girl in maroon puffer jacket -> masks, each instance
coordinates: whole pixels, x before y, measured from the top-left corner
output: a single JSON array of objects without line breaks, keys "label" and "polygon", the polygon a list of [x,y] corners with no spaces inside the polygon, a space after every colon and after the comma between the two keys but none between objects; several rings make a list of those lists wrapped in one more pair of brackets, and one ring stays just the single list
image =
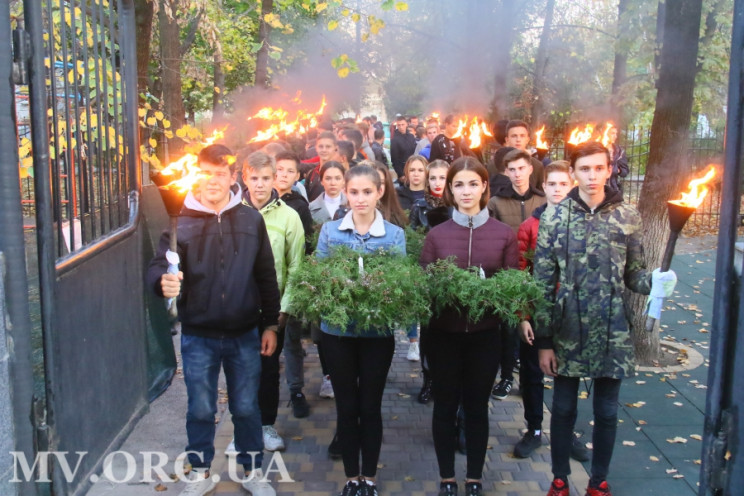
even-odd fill
[{"label": "girl in maroon puffer jacket", "polygon": [[[489,315],[473,322],[462,309],[452,308],[433,315],[427,328],[429,365],[433,380],[435,402],[432,425],[434,441],[441,477],[440,496],[455,496],[457,492],[454,465],[456,442],[454,429],[458,405],[462,401],[465,417],[465,430],[467,441],[467,453],[466,496],[477,496],[483,494],[481,480],[488,438],[488,401],[491,388],[497,372],[501,326],[499,316]],[[486,206],[489,196],[488,171],[476,158],[462,157],[453,162],[448,172],[445,196],[447,203],[455,207],[452,219],[433,228],[427,235],[420,259],[422,266],[453,256],[457,265],[464,269],[471,266],[479,267],[486,278],[500,270],[518,267],[519,257],[516,235],[509,226],[490,217]]]}]

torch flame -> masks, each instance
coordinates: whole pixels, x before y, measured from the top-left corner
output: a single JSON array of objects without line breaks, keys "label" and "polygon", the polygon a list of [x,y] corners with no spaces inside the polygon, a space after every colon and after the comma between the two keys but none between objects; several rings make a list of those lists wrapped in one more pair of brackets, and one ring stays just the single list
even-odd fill
[{"label": "torch flame", "polygon": [[465,119],[460,119],[458,122],[458,128],[456,132],[452,137],[453,139],[455,138],[459,138],[463,136],[463,131],[465,130],[467,123],[467,117],[466,115]]},{"label": "torch flame", "polygon": [[485,122],[479,122],[478,117],[473,117],[469,130],[469,135],[470,143],[469,148],[474,149],[480,148],[482,141],[482,136],[487,136],[492,137],[492,135],[487,128]]},{"label": "torch flame", "polygon": [[214,144],[215,141],[222,139],[224,139],[224,133],[228,126],[226,126],[221,129],[217,129],[213,131],[211,136],[207,137],[203,142],[204,146],[208,146]]},{"label": "torch flame", "polygon": [[362,122],[362,118],[360,114],[357,114],[356,117],[355,123],[357,124]]},{"label": "torch flame", "polygon": [[579,127],[577,127],[572,131],[568,141],[569,144],[576,145],[589,141],[592,137],[594,130],[594,126],[591,124],[586,124],[584,130],[580,131]]},{"label": "torch flame", "polygon": [[604,146],[609,149],[611,145],[611,140],[609,136],[610,131],[615,127],[611,122],[607,122],[605,129],[602,135],[596,139]]},{"label": "torch flame", "polygon": [[545,141],[544,141],[542,137],[545,130],[545,125],[543,125],[542,128],[535,133],[536,141],[536,148],[542,150],[548,150],[549,148],[549,144]]},{"label": "torch flame", "polygon": [[321,105],[319,109],[316,113],[316,115],[322,115],[327,104],[326,101],[325,95],[323,95]]},{"label": "torch flame", "polygon": [[185,193],[191,189],[204,175],[198,165],[198,159],[196,155],[190,154],[186,154],[180,159],[172,163],[158,172],[163,176],[178,176],[178,178],[173,180],[167,184],[160,186],[160,189],[167,190],[176,189],[181,193]]},{"label": "torch flame", "polygon": [[709,191],[705,184],[709,182],[714,177],[716,172],[715,168],[712,164],[707,173],[701,178],[691,180],[688,185],[688,192],[682,192],[680,199],[668,202],[686,207],[697,208],[703,201]]}]

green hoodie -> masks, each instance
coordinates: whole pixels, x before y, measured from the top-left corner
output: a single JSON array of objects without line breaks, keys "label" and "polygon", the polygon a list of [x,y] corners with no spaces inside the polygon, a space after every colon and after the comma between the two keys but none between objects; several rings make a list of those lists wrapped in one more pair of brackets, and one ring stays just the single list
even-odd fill
[{"label": "green hoodie", "polygon": [[[303,226],[300,218],[296,211],[287,205],[279,198],[275,191],[272,191],[271,199],[259,211],[262,215],[266,225],[273,254],[278,285],[281,295],[281,312],[288,313],[291,289],[287,285],[290,276],[299,266],[304,256],[305,250],[305,235]],[[243,203],[255,209],[246,189],[243,196]]]}]

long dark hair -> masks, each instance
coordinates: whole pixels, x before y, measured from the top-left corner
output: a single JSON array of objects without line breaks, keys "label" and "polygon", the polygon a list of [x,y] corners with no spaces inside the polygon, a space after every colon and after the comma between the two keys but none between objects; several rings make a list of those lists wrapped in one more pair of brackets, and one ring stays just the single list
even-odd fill
[{"label": "long dark hair", "polygon": [[387,166],[378,161],[363,161],[362,163],[370,166],[377,171],[382,173],[384,177],[383,185],[384,189],[383,195],[379,201],[378,207],[384,219],[400,227],[405,227],[408,223],[408,218],[400,205],[396,191],[392,181],[392,177]]},{"label": "long dark hair", "polygon": [[452,182],[456,174],[464,170],[472,171],[478,174],[486,187],[480,199],[479,205],[481,209],[485,208],[490,197],[489,178],[487,170],[479,160],[473,157],[468,156],[464,156],[453,161],[448,171],[446,184],[444,192],[444,197],[447,205],[457,208],[454,198],[451,191]]}]

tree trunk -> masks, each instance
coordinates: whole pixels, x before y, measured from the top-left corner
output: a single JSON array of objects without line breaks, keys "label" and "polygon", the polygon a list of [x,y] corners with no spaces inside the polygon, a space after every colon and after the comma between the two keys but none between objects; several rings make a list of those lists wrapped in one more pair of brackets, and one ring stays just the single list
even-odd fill
[{"label": "tree trunk", "polygon": [[[698,50],[702,0],[679,0],[674,3],[674,8],[666,9],[663,30],[662,46],[659,56],[659,73],[655,111],[651,131],[650,146],[645,178],[638,205],[644,224],[644,243],[647,267],[653,269],[659,266],[668,234],[666,201],[674,197],[688,177],[690,171],[687,161],[687,151]],[[645,297],[632,295],[630,304],[636,354],[640,363],[647,364],[659,359],[660,352],[658,326],[648,335],[644,329],[645,316],[643,312]]]},{"label": "tree trunk", "polygon": [[225,89],[225,75],[222,69],[222,51],[220,46],[218,45],[215,50],[213,65],[214,79],[213,106],[213,122],[216,123],[222,120],[224,116],[224,110],[223,97]]},{"label": "tree trunk", "polygon": [[613,71],[612,93],[611,102],[612,108],[611,113],[616,126],[624,127],[624,117],[621,108],[621,90],[627,78],[627,58],[628,58],[625,38],[630,28],[626,13],[629,0],[619,0],[618,6],[617,37],[615,45],[615,51]]},{"label": "tree trunk", "polygon": [[533,128],[541,121],[543,110],[543,105],[544,79],[547,63],[547,50],[550,39],[550,32],[552,24],[555,2],[555,0],[548,0],[546,6],[546,11],[544,23],[536,55],[535,64],[535,69],[533,81],[533,92],[532,96],[533,100],[531,111],[531,121]]},{"label": "tree trunk", "polygon": [[135,18],[137,35],[136,40],[137,71],[138,77],[138,92],[140,105],[144,104],[144,96],[148,92],[149,64],[151,57],[150,50],[154,5],[152,1],[146,0],[135,0]]},{"label": "tree trunk", "polygon": [[[161,68],[162,92],[162,109],[171,121],[172,129],[177,130],[185,124],[185,114],[182,95],[181,66],[181,47],[178,24],[176,18],[178,0],[160,0],[159,11],[158,15],[160,28]],[[168,141],[168,154],[172,157],[178,157],[183,147],[183,141],[175,137]]]},{"label": "tree trunk", "polygon": [[268,88],[270,84],[268,70],[270,32],[271,28],[264,20],[264,16],[272,12],[273,8],[273,0],[261,0],[261,16],[259,22],[259,41],[262,45],[257,54],[254,86],[260,88]]},{"label": "tree trunk", "polygon": [[523,15],[523,10],[518,3],[510,0],[503,0],[498,7],[499,15],[493,16],[494,30],[498,35],[498,41],[495,45],[499,47],[494,65],[495,70],[494,79],[494,94],[491,106],[492,114],[496,120],[509,117],[509,111],[512,107],[508,93],[508,85],[510,80],[512,63],[511,51],[515,37],[515,27],[518,23],[518,18]]}]

